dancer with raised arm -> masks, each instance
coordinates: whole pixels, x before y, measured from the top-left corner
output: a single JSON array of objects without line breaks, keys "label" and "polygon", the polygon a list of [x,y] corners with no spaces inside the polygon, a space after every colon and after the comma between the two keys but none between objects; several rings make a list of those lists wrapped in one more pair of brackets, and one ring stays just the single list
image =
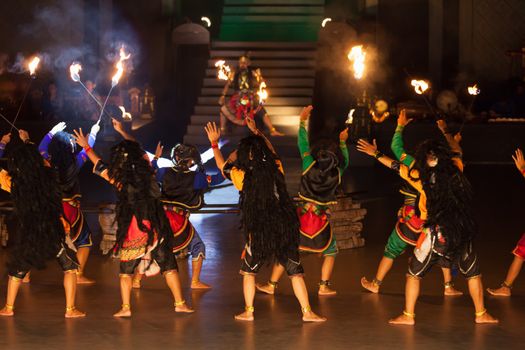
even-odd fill
[{"label": "dancer with raised arm", "polygon": [[[8,265],[8,271],[9,279],[7,289],[6,305],[0,311],[0,316],[13,316],[18,291],[22,280],[30,269],[44,269],[47,261],[55,257],[64,273],[64,285],[66,301],[65,318],[72,318],[84,317],[85,313],[77,310],[75,305],[77,270],[79,265],[74,251],[68,246],[63,225],[61,221],[62,212],[60,188],[54,170],[48,166],[39,153],[37,147],[30,141],[28,133],[23,130],[19,130],[19,135],[23,143],[12,150],[8,156],[8,169],[0,169],[0,186],[5,191],[10,192],[18,219],[18,223],[16,231],[10,235],[10,247]],[[10,140],[10,133],[2,137],[2,144],[6,145]],[[0,147],[0,151],[3,155],[4,147]]]},{"label": "dancer with raised arm", "polygon": [[255,275],[264,264],[280,263],[290,277],[295,295],[299,301],[303,315],[302,319],[306,322],[321,322],[327,320],[315,314],[311,309],[308,298],[308,294],[303,276],[304,271],[299,258],[299,223],[293,203],[286,189],[282,165],[270,143],[256,127],[254,120],[247,120],[247,124],[253,134],[241,140],[237,150],[225,161],[218,146],[220,132],[215,123],[208,123],[205,129],[214,152],[215,159],[218,167],[227,178],[231,179],[234,185],[240,192],[241,223],[245,241],[245,247],[241,257],[241,267],[240,272],[243,277],[243,290],[245,302],[245,310],[241,314],[235,315],[235,319],[243,321],[254,321]]},{"label": "dancer with raised arm", "polygon": [[120,286],[122,302],[120,310],[113,315],[116,317],[131,317],[131,301],[132,279],[134,273],[137,268],[141,268],[147,276],[162,273],[175,301],[175,312],[194,312],[191,308],[187,306],[182,294],[177,264],[173,251],[173,236],[167,219],[160,201],[160,190],[154,178],[154,173],[146,153],[133,137],[125,132],[121,123],[113,119],[113,127],[125,139],[111,148],[110,162],[105,164],[89,145],[88,136],[84,135],[81,129],[74,131],[76,141],[85,151],[94,166],[93,172],[114,185],[117,190],[116,220],[118,224],[115,251],[120,254]]},{"label": "dancer with raised arm", "polygon": [[[418,191],[405,180],[399,192],[404,195],[404,201],[403,205],[398,212],[398,220],[393,230],[388,239],[382,258],[380,262],[374,279],[371,281],[362,276],[361,283],[362,287],[373,293],[378,293],[381,285],[384,279],[392,267],[394,260],[398,257],[410,246],[415,246],[422,231],[424,222],[420,217],[420,213],[417,204],[419,196]],[[402,133],[404,129],[412,120],[407,118],[405,110],[401,110],[398,119],[397,126],[391,144],[391,149],[399,162],[410,168],[414,163],[414,158],[405,151]],[[444,295],[449,296],[456,296],[464,294],[455,289],[452,280],[451,268],[442,267],[444,279]],[[447,131],[441,126],[442,132]],[[443,121],[438,122],[443,126]]]},{"label": "dancer with raised arm", "polygon": [[477,256],[473,249],[473,243],[476,227],[472,213],[472,193],[470,185],[463,173],[463,164],[461,160],[461,148],[457,139],[447,131],[445,135],[449,145],[441,141],[427,140],[419,145],[415,154],[413,167],[409,167],[382,154],[377,148],[375,141],[371,144],[362,139],[358,141],[358,150],[376,158],[379,162],[395,171],[419,192],[418,206],[421,219],[425,221],[423,230],[409,263],[405,294],[405,309],[401,315],[388,322],[392,324],[415,325],[415,306],[419,293],[421,280],[432,267],[437,264],[443,267],[457,266],[462,275],[467,279],[470,294],[474,303],[476,323],[495,323],[499,321],[488,313],[484,306],[482,280]]},{"label": "dancer with raised arm", "polygon": [[[524,233],[513,251],[514,258],[510,266],[505,279],[499,288],[488,288],[487,290],[491,295],[498,296],[507,297],[511,296],[512,286],[515,280],[518,276],[521,270],[523,263],[525,259],[525,233]],[[517,168],[521,175],[525,177],[525,161],[523,153],[521,149],[517,149],[512,157]]]},{"label": "dancer with raised arm", "polygon": [[[310,147],[306,125],[313,107],[307,105],[300,114],[300,125],[298,133],[298,146],[302,160],[302,172],[299,196],[302,200],[297,209],[300,223],[300,240],[299,247],[301,251],[313,253],[320,253],[323,257],[318,293],[320,295],[335,295],[336,291],[331,288],[331,278],[335,262],[335,258],[338,252],[336,240],[329,221],[330,211],[328,205],[337,203],[336,190],[341,182],[341,177],[349,162],[348,150],[346,144],[348,137],[348,132],[346,128],[339,134],[339,143],[329,139],[321,139]],[[282,265],[277,264],[273,268],[270,280],[265,285],[257,285],[258,290],[268,294],[274,294],[280,278],[284,272]]]}]

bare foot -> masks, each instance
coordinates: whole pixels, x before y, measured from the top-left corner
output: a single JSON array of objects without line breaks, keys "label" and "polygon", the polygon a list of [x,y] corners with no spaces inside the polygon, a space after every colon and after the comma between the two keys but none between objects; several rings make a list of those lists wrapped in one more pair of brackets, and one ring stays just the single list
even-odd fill
[{"label": "bare foot", "polygon": [[273,129],[270,133],[271,136],[284,136],[285,134],[276,130],[277,129]]},{"label": "bare foot", "polygon": [[206,289],[211,289],[211,286],[207,284],[200,281],[192,281],[191,284],[191,289],[201,290]]},{"label": "bare foot", "polygon": [[84,277],[86,276],[81,275],[77,275],[77,284],[94,284],[95,282],[94,280]]},{"label": "bare foot", "polygon": [[362,287],[373,293],[378,293],[379,291],[379,286],[376,284],[367,280],[366,277],[362,277],[361,279],[361,283]]},{"label": "bare foot", "polygon": [[325,285],[321,285],[320,287],[319,285],[318,295],[323,296],[330,296],[338,294],[336,293],[338,292],[334,290],[329,287],[330,286]]},{"label": "bare foot", "polygon": [[444,295],[447,296],[460,296],[464,293],[456,289],[452,286],[450,287],[444,288]]},{"label": "bare foot", "polygon": [[488,313],[487,312],[480,316],[476,317],[475,319],[475,323],[480,324],[495,324],[499,323],[499,320],[495,318]]},{"label": "bare foot", "polygon": [[71,310],[66,310],[65,317],[66,318],[81,318],[86,316],[86,313],[80,311],[75,308]]},{"label": "bare foot", "polygon": [[31,279],[30,280],[30,276],[29,274],[25,274],[27,275],[22,279],[22,283],[30,283]]},{"label": "bare foot", "polygon": [[235,320],[244,321],[250,321],[248,322],[254,321],[254,319],[253,312],[249,311],[246,311],[242,313],[234,316]]},{"label": "bare foot", "polygon": [[7,307],[5,307],[0,310],[0,316],[9,317],[14,315],[14,311],[13,308]]},{"label": "bare foot", "polygon": [[414,317],[410,317],[404,314],[401,314],[401,315],[395,318],[389,320],[389,324],[396,325],[409,325],[411,326],[415,325],[415,319]]},{"label": "bare foot", "polygon": [[303,322],[325,322],[327,319],[316,314],[312,311],[309,311],[304,313],[302,318]]},{"label": "bare foot", "polygon": [[275,291],[275,287],[274,287],[268,283],[262,284],[256,283],[256,289],[259,291],[270,295],[274,295]]},{"label": "bare foot", "polygon": [[182,305],[175,306],[175,312],[184,313],[193,313],[196,311],[190,307],[186,304],[182,304]]},{"label": "bare foot", "polygon": [[131,317],[131,309],[128,307],[124,307],[126,308],[121,308],[118,312],[113,315],[114,317],[121,318],[126,318]]},{"label": "bare foot", "polygon": [[502,286],[502,287],[495,289],[487,288],[487,292],[492,295],[494,296],[509,297],[511,296],[511,292],[510,288]]},{"label": "bare foot", "polygon": [[132,288],[136,289],[140,289],[141,287],[141,280],[139,279],[133,278],[132,281]]}]

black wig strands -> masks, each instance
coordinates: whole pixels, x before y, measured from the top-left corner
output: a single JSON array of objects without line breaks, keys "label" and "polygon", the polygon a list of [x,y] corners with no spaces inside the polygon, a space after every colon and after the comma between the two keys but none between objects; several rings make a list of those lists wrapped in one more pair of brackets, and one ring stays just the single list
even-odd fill
[{"label": "black wig strands", "polygon": [[[117,245],[121,247],[132,219],[135,215],[140,230],[148,233],[148,244],[152,244],[156,233],[158,238],[171,239],[171,230],[160,201],[160,190],[154,178],[154,172],[148,161],[144,158],[145,152],[137,142],[125,140],[112,147],[109,168],[109,176],[117,185],[118,191],[117,195],[118,199],[116,210],[116,220],[118,224],[117,239]],[[143,222],[149,222],[149,229]]]},{"label": "black wig strands", "polygon": [[238,150],[237,166],[245,172],[244,178],[243,189],[240,194],[241,222],[246,239],[250,241],[251,248],[254,258],[262,262],[269,263],[276,261],[285,261],[298,250],[299,232],[299,223],[294,205],[287,191],[283,174],[279,170],[275,162],[276,157],[267,146],[264,139],[259,136],[250,136],[241,140]]},{"label": "black wig strands", "polygon": [[[420,179],[427,197],[427,205],[428,217],[426,225],[430,227],[435,225],[439,226],[448,243],[448,254],[452,256],[459,253],[475,236],[476,227],[472,212],[472,190],[469,182],[462,172],[453,162],[453,153],[448,145],[441,141],[429,140],[419,145],[416,151],[414,168],[418,170]],[[434,168],[427,165],[427,157],[431,153],[439,160]]]},{"label": "black wig strands", "polygon": [[51,165],[58,171],[59,181],[63,191],[68,192],[75,184],[74,182],[80,170],[77,166],[75,152],[75,142],[72,142],[73,136],[67,132],[61,131],[55,134],[51,140],[48,147],[48,151],[50,158]]},{"label": "black wig strands", "polygon": [[10,255],[9,268],[27,272],[30,268],[44,268],[46,261],[56,256],[60,249],[62,243],[65,239],[64,227],[61,221],[62,210],[61,195],[55,173],[50,167],[45,166],[44,161],[34,144],[24,144],[10,151],[8,165],[8,171],[11,178],[11,195],[13,199],[18,222],[16,233],[12,236],[14,245]]}]

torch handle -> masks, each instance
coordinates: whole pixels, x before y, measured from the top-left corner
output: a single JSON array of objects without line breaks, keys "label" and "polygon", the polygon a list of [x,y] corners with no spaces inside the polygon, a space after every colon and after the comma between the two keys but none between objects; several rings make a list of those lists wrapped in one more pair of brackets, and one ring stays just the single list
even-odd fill
[{"label": "torch handle", "polygon": [[15,126],[15,124],[21,111],[23,105],[26,99],[31,87],[32,83],[34,79],[30,79],[29,83],[25,92],[22,100],[20,104],[14,119],[12,123],[10,121],[11,128],[9,132],[13,132],[12,131],[14,127],[18,132],[18,130]]}]

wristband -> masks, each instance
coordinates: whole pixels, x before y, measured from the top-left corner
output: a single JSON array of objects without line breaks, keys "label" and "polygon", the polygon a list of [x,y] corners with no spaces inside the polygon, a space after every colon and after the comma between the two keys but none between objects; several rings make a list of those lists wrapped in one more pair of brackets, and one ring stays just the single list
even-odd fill
[{"label": "wristband", "polygon": [[91,148],[88,144],[88,146],[84,148],[85,152],[87,153],[92,150],[92,146]]},{"label": "wristband", "polygon": [[378,159],[384,156],[380,151],[376,151],[373,156],[374,156],[374,158]]},{"label": "wristband", "polygon": [[524,177],[525,175],[525,168],[521,169],[520,170],[521,173]]},{"label": "wristband", "polygon": [[219,146],[217,142],[213,142],[212,144],[211,142],[211,147],[212,149],[216,149],[220,147]]}]

